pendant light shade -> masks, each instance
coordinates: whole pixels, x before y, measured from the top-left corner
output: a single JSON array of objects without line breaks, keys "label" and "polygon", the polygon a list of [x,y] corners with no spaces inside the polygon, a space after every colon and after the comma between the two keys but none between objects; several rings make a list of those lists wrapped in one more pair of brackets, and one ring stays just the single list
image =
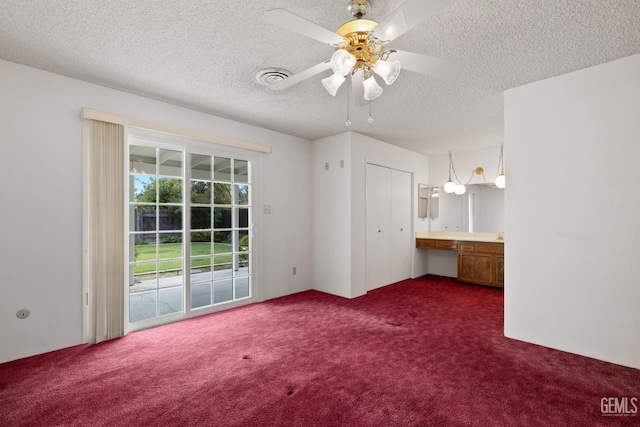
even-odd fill
[{"label": "pendant light shade", "polygon": [[497,188],[504,189],[505,187],[505,176],[504,172],[502,172],[496,177],[495,184]]},{"label": "pendant light shade", "polygon": [[356,63],[356,58],[350,53],[343,49],[339,49],[334,52],[331,58],[331,67],[334,73],[342,76],[346,76],[352,69]]},{"label": "pendant light shade", "polygon": [[327,91],[333,96],[335,96],[339,88],[346,80],[346,76],[335,73],[329,77],[322,79],[322,83]]},{"label": "pendant light shade", "polygon": [[386,84],[389,85],[393,84],[399,75],[401,67],[401,65],[399,61],[388,62],[383,60],[378,60],[373,67],[373,71],[381,77],[382,77]]},{"label": "pendant light shade", "polygon": [[456,183],[451,180],[449,180],[444,184],[443,188],[446,193],[450,194],[455,192],[456,184]]},{"label": "pendant light shade", "polygon": [[378,84],[373,75],[369,75],[369,77],[367,77],[363,80],[364,90],[364,100],[372,100],[376,98],[382,94],[383,88]]},{"label": "pendant light shade", "polygon": [[465,185],[461,184],[456,185],[456,186],[454,191],[456,195],[462,195],[466,192],[466,188]]}]

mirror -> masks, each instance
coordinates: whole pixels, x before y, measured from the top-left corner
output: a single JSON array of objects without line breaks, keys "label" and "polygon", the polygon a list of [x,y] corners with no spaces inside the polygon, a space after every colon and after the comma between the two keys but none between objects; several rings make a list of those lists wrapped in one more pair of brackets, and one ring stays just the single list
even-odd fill
[{"label": "mirror", "polygon": [[418,216],[421,218],[427,218],[436,219],[439,215],[439,187],[431,187],[427,184],[418,184]]},{"label": "mirror", "polygon": [[491,184],[473,184],[467,186],[467,191],[462,195],[449,194],[442,191],[439,195],[439,204],[440,216],[438,221],[431,230],[490,233],[504,233],[504,190],[498,188]]}]

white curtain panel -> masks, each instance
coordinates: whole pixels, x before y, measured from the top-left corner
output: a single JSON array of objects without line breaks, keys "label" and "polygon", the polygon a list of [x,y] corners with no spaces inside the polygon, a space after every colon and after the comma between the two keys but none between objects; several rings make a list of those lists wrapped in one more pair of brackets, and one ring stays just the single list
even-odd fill
[{"label": "white curtain panel", "polygon": [[87,175],[88,203],[88,249],[89,329],[89,341],[95,343],[124,336],[124,268],[124,154],[125,146],[123,125],[87,119],[89,130]]}]

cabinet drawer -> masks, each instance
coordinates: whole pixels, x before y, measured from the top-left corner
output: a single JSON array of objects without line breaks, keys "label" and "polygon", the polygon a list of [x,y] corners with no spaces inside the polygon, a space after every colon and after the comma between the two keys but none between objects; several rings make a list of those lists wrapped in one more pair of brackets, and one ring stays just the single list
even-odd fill
[{"label": "cabinet drawer", "polygon": [[457,242],[448,240],[430,239],[422,239],[418,238],[416,241],[416,247],[419,248],[435,249],[450,250],[456,250],[458,246]]},{"label": "cabinet drawer", "polygon": [[436,243],[434,240],[424,239],[416,239],[416,248],[430,248],[435,249],[437,248]]},{"label": "cabinet drawer", "polygon": [[475,244],[471,243],[469,243],[463,242],[465,243],[460,243],[458,248],[460,251],[471,252],[475,252],[476,248]]},{"label": "cabinet drawer", "polygon": [[488,253],[503,254],[504,252],[504,244],[498,243],[479,243],[476,245],[477,251],[477,252],[482,253]]},{"label": "cabinet drawer", "polygon": [[455,250],[458,248],[457,242],[451,241],[436,241],[436,246],[438,249]]}]

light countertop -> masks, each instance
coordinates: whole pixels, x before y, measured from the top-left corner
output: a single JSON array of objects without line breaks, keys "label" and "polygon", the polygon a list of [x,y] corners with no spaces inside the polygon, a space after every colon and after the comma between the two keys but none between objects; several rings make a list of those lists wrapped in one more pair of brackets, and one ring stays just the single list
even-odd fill
[{"label": "light countertop", "polygon": [[416,238],[423,239],[457,240],[464,241],[490,242],[493,243],[504,243],[504,235],[501,233],[477,233],[459,232],[437,231],[430,231],[428,232],[420,232],[416,233]]}]

